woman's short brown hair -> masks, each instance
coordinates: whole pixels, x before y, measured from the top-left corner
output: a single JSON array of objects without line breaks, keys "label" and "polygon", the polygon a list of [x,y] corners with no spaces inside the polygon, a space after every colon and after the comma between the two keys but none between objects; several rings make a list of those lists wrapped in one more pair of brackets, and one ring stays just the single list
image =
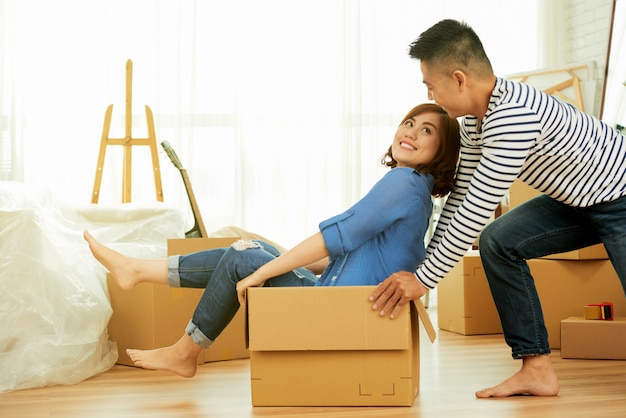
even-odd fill
[{"label": "woman's short brown hair", "polygon": [[[460,144],[459,125],[456,119],[450,117],[446,111],[440,106],[432,103],[425,103],[417,106],[410,110],[403,119],[400,125],[404,124],[407,120],[423,113],[435,113],[440,116],[439,137],[439,147],[433,159],[430,163],[417,165],[416,170],[420,172],[433,175],[435,180],[433,189],[431,195],[439,197],[447,195],[452,189],[455,180],[455,176],[459,155]],[[392,147],[390,146],[386,154],[382,157],[381,162],[384,165],[393,168],[397,166],[397,162],[392,155]]]}]

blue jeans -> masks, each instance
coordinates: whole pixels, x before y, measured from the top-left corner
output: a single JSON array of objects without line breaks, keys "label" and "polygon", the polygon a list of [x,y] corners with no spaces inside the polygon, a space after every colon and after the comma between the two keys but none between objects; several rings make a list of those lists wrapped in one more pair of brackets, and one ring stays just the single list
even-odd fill
[{"label": "blue jeans", "polygon": [[479,251],[484,269],[501,322],[505,339],[511,349],[514,358],[551,353],[539,298],[526,260],[557,253],[570,251],[602,242],[626,293],[626,197],[585,208],[570,207],[547,196],[543,195],[528,201],[497,219],[486,227],[480,236]]},{"label": "blue jeans", "polygon": [[[234,243],[231,247],[208,250],[186,255],[168,257],[168,283],[170,287],[205,288],[204,292],[186,329],[187,334],[201,347],[208,348],[230,322],[240,307],[236,292],[236,285],[238,281],[248,276],[260,267],[275,258],[280,254],[276,248],[262,241],[241,241]],[[317,279],[314,272],[301,268],[268,280],[264,286],[313,286]]]}]

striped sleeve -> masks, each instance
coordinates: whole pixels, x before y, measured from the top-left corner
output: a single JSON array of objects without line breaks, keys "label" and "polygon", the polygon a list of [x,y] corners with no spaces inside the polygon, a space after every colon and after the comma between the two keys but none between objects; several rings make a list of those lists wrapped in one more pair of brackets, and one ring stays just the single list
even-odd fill
[{"label": "striped sleeve", "polygon": [[464,255],[482,230],[514,180],[518,176],[533,145],[540,132],[540,124],[536,114],[523,106],[500,106],[485,119],[481,135],[470,133],[478,131],[475,118],[465,118],[461,136],[461,156],[455,186],[447,200],[434,234],[428,248],[427,259],[416,272],[417,277],[427,288],[434,288]]}]

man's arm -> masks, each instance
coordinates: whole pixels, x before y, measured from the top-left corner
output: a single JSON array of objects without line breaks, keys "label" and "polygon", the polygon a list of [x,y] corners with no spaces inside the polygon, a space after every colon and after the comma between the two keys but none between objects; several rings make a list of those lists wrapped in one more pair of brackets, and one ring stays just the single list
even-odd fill
[{"label": "man's arm", "polygon": [[378,286],[372,294],[369,299],[372,304],[372,309],[376,310],[380,309],[379,315],[384,316],[388,314],[391,319],[397,317],[403,305],[412,300],[416,300],[422,297],[429,289],[424,286],[417,278],[414,273],[403,271],[394,273],[382,282]]}]

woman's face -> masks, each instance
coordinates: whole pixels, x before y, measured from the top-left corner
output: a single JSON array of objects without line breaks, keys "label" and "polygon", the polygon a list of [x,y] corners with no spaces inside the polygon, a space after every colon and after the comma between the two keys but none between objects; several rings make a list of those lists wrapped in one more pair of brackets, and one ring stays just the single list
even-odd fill
[{"label": "woman's face", "polygon": [[397,167],[406,167],[415,168],[420,164],[430,163],[433,159],[440,145],[439,126],[440,115],[432,112],[427,112],[408,118],[403,124],[398,127],[392,146],[392,156],[398,162]]}]

